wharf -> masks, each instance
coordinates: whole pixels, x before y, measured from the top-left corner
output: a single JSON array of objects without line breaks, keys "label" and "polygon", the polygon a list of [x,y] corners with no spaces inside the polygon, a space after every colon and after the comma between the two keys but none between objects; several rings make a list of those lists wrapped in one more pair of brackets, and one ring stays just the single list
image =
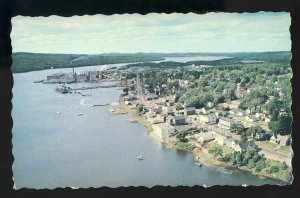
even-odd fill
[{"label": "wharf", "polygon": [[112,85],[101,85],[88,87],[74,88],[72,88],[73,91],[82,90],[94,89],[101,88],[108,88],[119,87],[123,87],[119,84],[114,84]]}]

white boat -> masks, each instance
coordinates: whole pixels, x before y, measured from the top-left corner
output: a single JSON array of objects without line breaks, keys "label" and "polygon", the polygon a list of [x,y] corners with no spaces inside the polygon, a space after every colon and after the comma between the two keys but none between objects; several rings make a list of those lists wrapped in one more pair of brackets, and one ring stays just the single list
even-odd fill
[{"label": "white boat", "polygon": [[142,156],[138,156],[138,158],[137,156],[138,160],[142,160],[146,159]]},{"label": "white boat", "polygon": [[200,167],[202,167],[202,163],[193,163],[196,165]]},{"label": "white boat", "polygon": [[231,174],[232,172],[232,171],[227,169],[223,167],[221,167],[217,169],[219,171],[226,174]]},{"label": "white boat", "polygon": [[84,115],[83,114],[83,113],[79,113],[78,116]]}]

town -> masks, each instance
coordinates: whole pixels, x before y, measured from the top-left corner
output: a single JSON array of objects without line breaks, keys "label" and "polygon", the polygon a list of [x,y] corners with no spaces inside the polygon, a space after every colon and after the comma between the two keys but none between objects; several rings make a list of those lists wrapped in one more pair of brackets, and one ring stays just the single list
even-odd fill
[{"label": "town", "polygon": [[[288,79],[291,74],[290,67],[282,67],[278,69],[278,65],[268,64],[255,61],[245,61],[234,67],[219,67],[207,65],[191,65],[183,67],[166,67],[162,69],[145,65],[126,65],[101,71],[88,71],[79,73],[75,72],[71,73],[58,73],[47,76],[43,83],[57,83],[100,82],[104,80],[117,81],[118,85],[124,88],[119,100],[119,108],[110,109],[112,113],[125,112],[131,112],[148,124],[150,133],[164,143],[173,142],[174,147],[192,151],[198,148],[208,154],[213,155],[220,161],[232,163],[236,167],[246,167],[253,170],[258,174],[265,172],[264,176],[280,173],[279,179],[288,181],[292,178],[290,170],[292,157],[291,142],[291,113],[290,106],[291,102],[290,95],[291,90]],[[248,153],[248,159],[242,158]]]},{"label": "town", "polygon": [[[292,152],[291,147],[291,134],[290,88],[288,75],[292,75],[288,68],[275,69],[276,75],[268,67],[257,73],[259,67],[251,64],[251,68],[245,64],[239,67],[249,71],[244,77],[241,69],[218,69],[204,65],[197,66],[193,65],[185,68],[166,68],[162,69],[146,67],[131,67],[131,71],[126,74],[127,83],[120,98],[120,106],[136,112],[139,117],[150,124],[150,131],[163,142],[177,141],[177,146],[190,151],[198,148],[213,154],[222,161],[227,161],[238,167],[244,166],[253,169],[257,173],[265,171],[266,175],[280,172],[280,169],[285,170],[291,165]],[[249,154],[248,159],[242,158],[247,151]],[[284,179],[290,178],[290,172],[285,174]],[[231,159],[238,158],[238,160]]]}]

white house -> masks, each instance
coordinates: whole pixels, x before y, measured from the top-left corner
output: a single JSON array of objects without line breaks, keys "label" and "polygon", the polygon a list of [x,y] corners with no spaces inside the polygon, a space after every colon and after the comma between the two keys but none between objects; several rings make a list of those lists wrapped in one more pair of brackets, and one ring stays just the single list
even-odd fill
[{"label": "white house", "polygon": [[239,116],[243,116],[247,113],[246,112],[240,109],[237,109],[236,112],[237,115]]},{"label": "white house", "polygon": [[162,106],[162,111],[165,113],[169,115],[173,115],[175,110],[175,107],[173,106]]},{"label": "white house", "polygon": [[185,125],[186,123],[186,121],[185,116],[181,115],[177,115],[175,116],[169,116],[166,118],[166,122],[169,124],[174,125]]},{"label": "white house", "polygon": [[210,112],[209,108],[207,107],[203,107],[201,110],[203,114],[209,114]]},{"label": "white house", "polygon": [[246,120],[250,122],[256,122],[257,120],[257,118],[255,117],[256,116],[250,115],[246,117]]},{"label": "white house", "polygon": [[200,133],[194,136],[197,138],[198,142],[202,143],[202,144],[215,140],[215,132],[211,131],[210,132]]},{"label": "white house", "polygon": [[208,102],[207,105],[207,107],[211,108],[214,107],[214,103],[212,102]]},{"label": "white house", "polygon": [[264,119],[265,122],[269,123],[271,120],[269,116],[267,114]]},{"label": "white house", "polygon": [[157,124],[154,124],[153,126],[153,130],[156,135],[162,139],[169,138],[171,135],[175,134],[175,128],[172,126],[166,123],[161,123]]},{"label": "white house", "polygon": [[231,130],[235,121],[229,118],[225,117],[220,117],[219,120],[218,127],[220,128],[227,129]]},{"label": "white house", "polygon": [[241,149],[240,145],[238,141],[233,139],[234,138],[230,138],[226,140],[226,146],[233,148],[236,152],[237,151],[241,152],[242,151],[242,147]]},{"label": "white house", "polygon": [[260,120],[264,119],[265,118],[265,114],[263,113],[255,113],[255,117]]},{"label": "white house", "polygon": [[215,139],[215,140],[218,144],[222,146],[227,144],[226,143],[226,142],[228,138],[227,137],[222,135],[216,134]]},{"label": "white house", "polygon": [[288,135],[283,136],[281,135],[277,135],[277,138],[273,135],[270,140],[270,142],[277,144],[281,146],[286,146],[288,145],[288,141],[289,137]]},{"label": "white house", "polygon": [[214,114],[209,114],[207,115],[201,114],[200,113],[199,118],[200,123],[207,124],[216,124],[217,120],[217,116]]}]

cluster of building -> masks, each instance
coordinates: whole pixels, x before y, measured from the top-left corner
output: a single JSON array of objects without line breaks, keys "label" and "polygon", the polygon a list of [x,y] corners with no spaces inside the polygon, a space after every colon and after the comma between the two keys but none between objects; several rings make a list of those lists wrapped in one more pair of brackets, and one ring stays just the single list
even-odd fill
[{"label": "cluster of building", "polygon": [[48,75],[46,80],[43,80],[43,83],[47,84],[48,83],[67,83],[86,82],[97,82],[100,80],[106,79],[115,80],[121,80],[126,79],[126,73],[122,72],[121,70],[113,69],[106,70],[102,71],[92,71],[74,72],[74,68],[72,73],[54,73],[50,75]]},{"label": "cluster of building", "polygon": [[202,144],[202,145],[209,142],[213,141],[217,143],[222,146],[227,146],[234,149],[234,151],[238,151],[240,152],[244,149],[251,145],[255,145],[253,141],[247,142],[243,142],[236,140],[230,136],[226,135],[222,135],[217,133],[214,131],[210,131],[208,132],[195,134],[193,138],[197,140],[196,141]]},{"label": "cluster of building", "polygon": [[[267,114],[259,107],[250,108],[244,111],[240,109],[236,106],[232,106],[225,103],[223,105],[228,108],[230,106],[230,110],[226,112],[221,110],[214,109],[214,103],[208,102],[202,109],[197,109],[194,107],[186,107],[182,110],[176,110],[175,96],[161,97],[155,93],[147,93],[139,98],[136,91],[136,79],[129,80],[129,84],[133,88],[123,98],[126,105],[133,109],[139,106],[139,105],[143,107],[143,112],[145,112],[142,116],[152,124],[154,133],[162,139],[168,138],[182,131],[192,129],[190,128],[206,129],[201,132],[195,137],[198,143],[203,144],[211,141],[215,141],[220,144],[232,147],[234,150],[238,151],[248,145],[248,144],[235,140],[231,137],[230,133],[234,128],[235,124],[241,124],[245,129],[255,125],[255,122],[261,121],[267,124],[270,120]],[[288,137],[278,135],[277,137],[273,136],[270,141],[281,146],[286,146]],[[257,133],[254,138],[258,140],[263,140],[267,133]]]}]

